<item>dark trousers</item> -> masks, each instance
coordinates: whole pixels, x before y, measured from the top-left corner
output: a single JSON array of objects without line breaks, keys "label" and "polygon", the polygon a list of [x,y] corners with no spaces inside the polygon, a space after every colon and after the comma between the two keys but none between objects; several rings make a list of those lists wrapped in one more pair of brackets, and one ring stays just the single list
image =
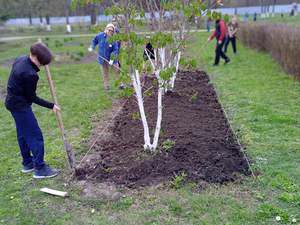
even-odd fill
[{"label": "dark trousers", "polygon": [[217,42],[215,53],[215,65],[218,65],[220,60],[220,56],[221,57],[226,61],[228,60],[228,58],[224,52],[223,51],[224,42],[223,40],[222,44],[220,44]]},{"label": "dark trousers", "polygon": [[231,42],[234,54],[236,54],[237,50],[236,49],[236,37],[230,37],[232,38],[228,37],[226,40],[224,50],[225,54],[227,51],[227,49],[230,42]]},{"label": "dark trousers", "polygon": [[16,111],[11,113],[15,121],[17,133],[17,138],[23,160],[22,163],[24,166],[28,165],[33,164],[36,169],[41,169],[44,165],[44,142],[42,133],[34,114],[33,113],[31,107],[29,107],[21,111]]}]

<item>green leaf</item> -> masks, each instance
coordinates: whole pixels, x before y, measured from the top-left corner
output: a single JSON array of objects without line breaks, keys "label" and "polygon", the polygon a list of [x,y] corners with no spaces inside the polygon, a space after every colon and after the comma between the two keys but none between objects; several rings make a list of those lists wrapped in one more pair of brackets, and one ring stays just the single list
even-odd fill
[{"label": "green leaf", "polygon": [[175,71],[176,73],[176,68],[174,67],[170,67],[172,68],[163,69],[165,70],[160,71],[160,78],[165,81],[169,80],[172,76]]}]

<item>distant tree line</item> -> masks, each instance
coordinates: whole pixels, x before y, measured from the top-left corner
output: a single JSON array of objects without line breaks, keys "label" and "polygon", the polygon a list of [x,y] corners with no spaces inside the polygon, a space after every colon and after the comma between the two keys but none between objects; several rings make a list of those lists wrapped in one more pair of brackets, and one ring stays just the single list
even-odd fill
[{"label": "distant tree line", "polygon": [[299,2],[299,0],[224,0],[224,5],[229,7],[233,7],[250,6],[263,6],[277,4],[290,4],[294,2],[300,3]]},{"label": "distant tree line", "polygon": [[32,23],[32,17],[39,17],[42,23],[44,17],[46,20],[47,24],[50,23],[50,17],[57,16],[65,16],[68,24],[68,17],[73,16],[90,15],[94,19],[96,15],[104,11],[104,8],[112,1],[105,0],[100,4],[89,4],[81,7],[80,5],[73,10],[71,10],[71,4],[72,0],[14,0],[10,1],[4,0],[0,0],[0,20],[4,21],[10,18],[28,18],[31,25]]},{"label": "distant tree line", "polygon": [[[118,0],[90,0],[88,4],[80,4],[81,0],[10,0],[12,1],[4,0],[0,0],[0,21],[4,21],[10,18],[19,18],[21,17],[29,19],[29,23],[32,24],[32,17],[39,17],[42,23],[44,17],[46,20],[47,24],[50,24],[50,16],[65,16],[67,25],[69,23],[68,18],[69,16],[78,15],[90,15],[91,17],[92,24],[96,24],[96,16],[100,13],[104,13],[104,9],[118,3]],[[231,0],[224,0],[224,7],[234,7],[247,6],[260,5],[262,8],[262,12],[269,11],[268,8],[275,4],[290,4],[293,2],[299,2],[299,0]],[[136,1],[139,6],[143,8],[147,11],[147,0],[140,0]],[[76,7],[71,10],[71,6],[72,2],[77,2]],[[211,5],[214,0],[206,0],[208,5]],[[159,6],[160,0],[151,0]]]}]

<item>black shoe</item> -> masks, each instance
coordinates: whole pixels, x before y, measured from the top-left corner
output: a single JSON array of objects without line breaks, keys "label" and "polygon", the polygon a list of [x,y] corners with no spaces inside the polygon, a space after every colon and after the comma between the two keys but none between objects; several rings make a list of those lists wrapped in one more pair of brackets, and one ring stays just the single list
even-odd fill
[{"label": "black shoe", "polygon": [[219,64],[214,63],[213,66],[218,66]]},{"label": "black shoe", "polygon": [[226,64],[230,62],[230,59],[228,58],[226,59],[224,64]]},{"label": "black shoe", "polygon": [[45,165],[40,169],[39,170],[35,170],[33,177],[33,178],[38,179],[49,178],[57,176],[59,174],[59,170],[49,167],[51,166]]}]

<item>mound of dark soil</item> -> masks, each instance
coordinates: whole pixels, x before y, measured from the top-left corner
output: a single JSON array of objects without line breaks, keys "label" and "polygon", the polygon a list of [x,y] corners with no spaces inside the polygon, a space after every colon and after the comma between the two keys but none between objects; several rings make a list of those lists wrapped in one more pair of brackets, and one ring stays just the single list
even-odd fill
[{"label": "mound of dark soil", "polygon": [[[187,175],[187,179],[191,181],[203,181],[213,183],[223,183],[233,181],[242,174],[249,174],[248,167],[226,119],[213,87],[209,82],[209,78],[205,73],[198,71],[194,72],[180,72],[176,81],[174,92],[165,94],[163,98],[163,115],[161,136],[159,141],[161,149],[155,154],[148,153],[143,150],[143,129],[141,121],[137,118],[138,107],[134,96],[128,99],[121,112],[116,118],[110,129],[110,137],[97,143],[94,155],[81,167],[76,170],[77,179],[95,179],[99,182],[112,182],[118,185],[124,185],[130,187],[135,187],[156,184],[170,179],[176,174],[183,172]],[[152,78],[145,78],[144,90],[148,90],[145,99],[145,105],[148,121],[153,131],[156,123],[157,107],[157,88],[151,88],[155,83]]]}]

